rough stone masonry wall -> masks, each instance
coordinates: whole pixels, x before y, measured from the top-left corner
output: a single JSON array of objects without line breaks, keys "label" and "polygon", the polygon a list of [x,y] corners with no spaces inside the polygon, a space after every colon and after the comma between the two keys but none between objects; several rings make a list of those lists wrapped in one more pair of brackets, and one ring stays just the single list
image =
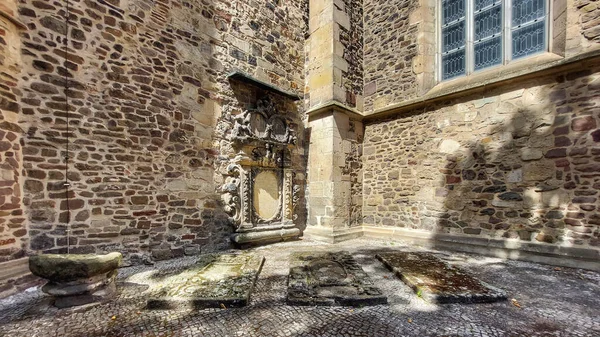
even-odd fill
[{"label": "rough stone masonry wall", "polygon": [[418,25],[410,23],[410,16],[418,6],[418,0],[392,0],[386,1],[364,0],[364,111],[369,111],[406,99],[414,98],[418,93],[417,79],[413,69],[413,58],[417,55],[418,49],[417,41]]},{"label": "rough stone masonry wall", "polygon": [[14,21],[16,17],[16,2],[11,1],[0,4],[0,26],[0,262],[2,262],[24,256],[24,249],[27,243],[27,232],[25,228],[25,220],[23,216],[22,199],[22,190],[20,185],[21,169],[21,147],[20,140],[22,131],[17,124],[20,109],[19,100],[21,93],[17,85],[21,64],[19,34],[20,29]]},{"label": "rough stone masonry wall", "polygon": [[600,1],[596,0],[576,0],[575,5],[578,10],[580,14],[580,18],[581,26],[582,33],[585,38],[592,41],[599,42],[600,40]]},{"label": "rough stone masonry wall", "polygon": [[600,180],[600,65],[596,65],[579,71],[534,79],[430,106],[424,110],[405,113],[391,119],[366,125],[364,148],[364,203],[363,212],[365,225],[390,226],[479,237],[508,238],[570,246],[600,246],[599,188]]},{"label": "rough stone masonry wall", "polygon": [[[222,176],[214,164],[224,157],[230,156],[227,137],[229,116],[244,108],[225,76],[236,67],[289,91],[302,87],[302,61],[303,21],[299,1],[102,0],[71,0],[68,30],[65,21],[65,1],[23,0],[20,5],[20,16],[29,29],[22,35],[24,68],[18,85],[23,90],[21,126],[24,130],[24,201],[29,232],[31,252],[66,252],[68,236],[71,244],[70,252],[96,252],[118,250],[127,253],[151,251],[156,259],[228,247],[231,225],[221,209],[216,191]],[[68,168],[66,163],[68,134]]]}]

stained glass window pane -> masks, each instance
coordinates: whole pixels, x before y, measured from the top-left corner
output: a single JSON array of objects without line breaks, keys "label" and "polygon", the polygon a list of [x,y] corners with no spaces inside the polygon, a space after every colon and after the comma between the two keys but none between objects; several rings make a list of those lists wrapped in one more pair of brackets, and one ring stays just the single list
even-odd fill
[{"label": "stained glass window pane", "polygon": [[465,0],[443,0],[442,3],[442,25],[446,25],[457,20],[461,19],[465,17]]},{"label": "stained glass window pane", "polygon": [[451,53],[446,54],[442,56],[442,79],[444,80],[448,79],[465,74],[465,48]]},{"label": "stained glass window pane", "polygon": [[513,59],[515,59],[542,51],[545,49],[545,20],[543,20],[512,31],[512,53]]},{"label": "stained glass window pane", "polygon": [[455,24],[450,26],[442,29],[442,43],[443,41],[442,50],[443,53],[459,48],[465,45],[465,21],[463,20]]},{"label": "stained glass window pane", "polygon": [[479,70],[484,68],[502,63],[502,47],[501,36],[498,36],[491,39],[488,39],[482,42],[476,43],[474,45],[474,59],[475,64],[474,66],[475,70]]},{"label": "stained glass window pane", "polygon": [[530,22],[543,19],[545,15],[545,8],[546,0],[513,0],[512,19],[512,24],[513,28],[517,28],[517,26]]},{"label": "stained glass window pane", "polygon": [[442,44],[441,48],[442,54],[442,79],[447,79],[465,74],[466,69],[465,65],[466,61],[465,56],[466,32],[466,0],[444,0],[442,3],[442,25],[441,40]]},{"label": "stained glass window pane", "polygon": [[479,40],[497,34],[501,33],[502,27],[502,10],[501,6],[496,6],[489,9],[481,12],[475,15],[474,30],[475,28],[475,40]]}]

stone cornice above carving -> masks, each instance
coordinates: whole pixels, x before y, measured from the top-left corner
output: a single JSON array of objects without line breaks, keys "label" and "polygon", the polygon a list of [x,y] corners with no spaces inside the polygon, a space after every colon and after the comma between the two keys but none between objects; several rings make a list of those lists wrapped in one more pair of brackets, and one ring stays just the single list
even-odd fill
[{"label": "stone cornice above carving", "polygon": [[236,70],[227,75],[227,79],[232,79],[246,83],[248,83],[265,90],[273,92],[285,97],[289,98],[295,101],[302,99],[301,96],[291,92],[286,91],[275,86],[271,84],[260,80],[239,70]]}]

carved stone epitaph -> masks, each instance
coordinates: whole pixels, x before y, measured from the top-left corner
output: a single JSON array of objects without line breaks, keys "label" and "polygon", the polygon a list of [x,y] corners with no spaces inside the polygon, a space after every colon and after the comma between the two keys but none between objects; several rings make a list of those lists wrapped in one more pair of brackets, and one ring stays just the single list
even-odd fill
[{"label": "carved stone epitaph", "polygon": [[229,214],[234,226],[233,243],[242,244],[281,240],[299,236],[300,232],[294,223],[294,207],[297,202],[300,187],[294,184],[295,173],[291,165],[291,150],[296,143],[295,126],[290,118],[278,111],[270,100],[265,98],[257,101],[255,109],[249,109],[234,118],[234,124],[231,134],[231,141],[238,154],[228,167],[225,182],[221,189],[225,210]]}]

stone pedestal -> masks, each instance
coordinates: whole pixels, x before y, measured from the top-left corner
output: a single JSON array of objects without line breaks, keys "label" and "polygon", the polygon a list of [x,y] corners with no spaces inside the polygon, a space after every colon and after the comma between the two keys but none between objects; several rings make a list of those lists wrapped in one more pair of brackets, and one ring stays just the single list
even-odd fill
[{"label": "stone pedestal", "polygon": [[34,256],[30,257],[29,266],[32,273],[37,276],[47,279],[48,283],[42,287],[42,291],[55,297],[54,306],[61,308],[83,305],[101,301],[112,298],[116,293],[115,281],[117,274],[117,269],[122,263],[122,253],[113,252],[105,255],[83,254],[51,254]]}]

